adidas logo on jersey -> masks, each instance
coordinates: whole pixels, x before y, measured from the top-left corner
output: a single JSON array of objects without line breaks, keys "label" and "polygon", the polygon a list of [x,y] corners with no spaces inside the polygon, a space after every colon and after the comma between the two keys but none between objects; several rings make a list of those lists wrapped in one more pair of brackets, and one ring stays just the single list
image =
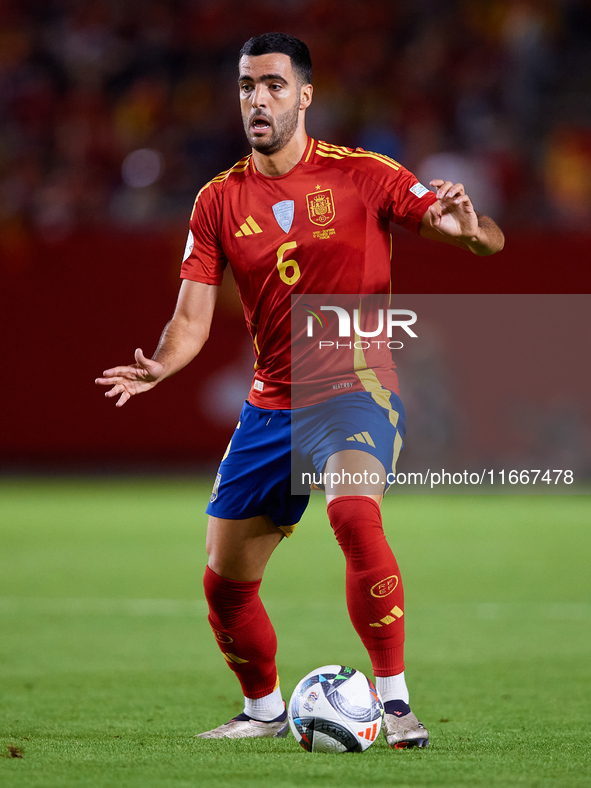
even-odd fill
[{"label": "adidas logo on jersey", "polygon": [[242,237],[261,233],[263,232],[252,216],[248,216],[245,222],[240,226],[240,230],[234,234],[237,237]]}]

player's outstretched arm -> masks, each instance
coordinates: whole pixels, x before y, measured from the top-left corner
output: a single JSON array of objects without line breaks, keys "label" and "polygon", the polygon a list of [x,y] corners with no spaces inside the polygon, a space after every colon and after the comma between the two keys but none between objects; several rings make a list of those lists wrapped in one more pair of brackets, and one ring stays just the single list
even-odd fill
[{"label": "player's outstretched arm", "polygon": [[191,281],[185,279],[181,286],[175,312],[170,322],[166,325],[152,359],[146,358],[140,348],[135,351],[135,364],[115,367],[104,371],[103,376],[94,380],[97,385],[112,387],[104,394],[108,398],[119,397],[116,403],[117,408],[123,406],[132,396],[149,390],[187,365],[200,351],[208,337],[216,299],[218,287]]},{"label": "player's outstretched arm", "polygon": [[437,201],[431,205],[422,218],[420,228],[420,236],[436,240],[467,249],[480,256],[495,254],[504,247],[504,235],[494,221],[486,216],[476,213],[469,197],[465,192],[463,184],[436,179],[431,181],[430,185],[437,189]]}]

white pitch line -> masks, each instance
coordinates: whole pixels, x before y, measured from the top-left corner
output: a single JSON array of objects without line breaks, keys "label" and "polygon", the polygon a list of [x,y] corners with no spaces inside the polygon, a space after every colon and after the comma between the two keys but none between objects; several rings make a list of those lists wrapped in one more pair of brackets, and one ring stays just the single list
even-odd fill
[{"label": "white pitch line", "polygon": [[[108,598],[13,597],[0,597],[0,615],[38,614],[59,615],[195,616],[201,617],[207,613],[207,604],[205,600]],[[409,601],[407,609],[436,617],[451,614],[476,619],[514,619],[529,618],[560,620],[582,620],[591,618],[591,604],[575,602],[496,602],[480,603],[444,602],[416,605]],[[305,606],[306,615],[324,614],[328,611],[346,616],[344,600],[325,599],[308,601]],[[302,605],[300,600],[278,599],[269,596],[264,599],[266,605],[271,612],[284,612],[295,608],[301,612]]]}]

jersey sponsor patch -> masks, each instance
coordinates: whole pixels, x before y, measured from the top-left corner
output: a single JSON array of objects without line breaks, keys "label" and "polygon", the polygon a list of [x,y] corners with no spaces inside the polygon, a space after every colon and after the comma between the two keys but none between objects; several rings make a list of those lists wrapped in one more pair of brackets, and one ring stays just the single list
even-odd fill
[{"label": "jersey sponsor patch", "polygon": [[282,230],[286,233],[288,233],[292,225],[294,217],[294,200],[285,200],[273,205],[272,209],[277,222]]},{"label": "jersey sponsor patch", "polygon": [[419,199],[420,198],[430,191],[424,185],[419,182],[415,183],[409,190],[416,195]]},{"label": "jersey sponsor patch", "polygon": [[191,230],[189,230],[188,236],[185,249],[183,259],[183,263],[187,260],[193,250],[194,246],[194,238],[193,234]]},{"label": "jersey sponsor patch", "polygon": [[254,389],[259,391],[263,391],[264,385],[263,381],[254,379],[253,386]]}]

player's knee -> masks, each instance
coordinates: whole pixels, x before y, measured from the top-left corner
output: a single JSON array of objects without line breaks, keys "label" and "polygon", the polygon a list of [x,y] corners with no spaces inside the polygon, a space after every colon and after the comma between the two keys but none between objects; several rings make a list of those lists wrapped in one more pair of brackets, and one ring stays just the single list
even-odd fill
[{"label": "player's knee", "polygon": [[204,589],[209,611],[209,621],[214,629],[226,630],[247,625],[249,621],[253,620],[263,607],[259,595],[260,581],[249,582],[235,581],[220,576],[207,565],[204,578]]},{"label": "player's knee", "polygon": [[330,524],[343,551],[347,554],[353,549],[360,549],[365,544],[371,544],[385,539],[379,506],[372,498],[357,496],[344,496],[332,500],[327,508]]}]

